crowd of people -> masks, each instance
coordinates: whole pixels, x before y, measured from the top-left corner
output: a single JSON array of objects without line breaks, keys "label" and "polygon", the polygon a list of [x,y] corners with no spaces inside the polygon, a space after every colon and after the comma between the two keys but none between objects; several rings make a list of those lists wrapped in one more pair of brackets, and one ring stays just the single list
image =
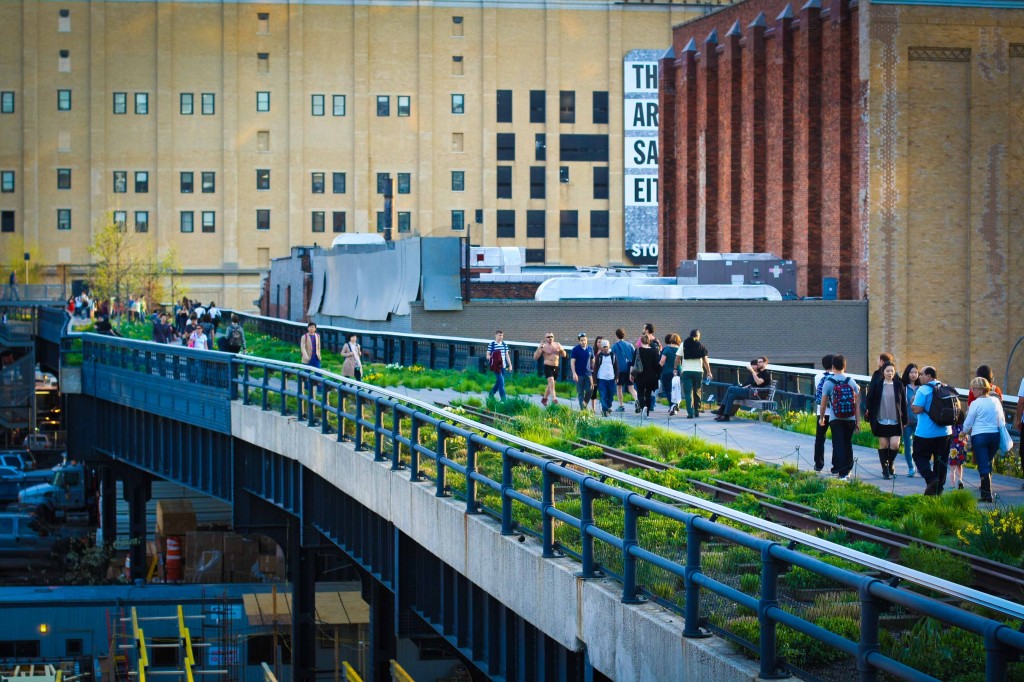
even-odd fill
[{"label": "crowd of people", "polygon": [[199,350],[209,350],[213,348],[224,352],[241,353],[246,352],[246,339],[244,330],[237,315],[232,313],[228,326],[220,334],[220,326],[223,314],[212,300],[207,307],[199,302],[183,298],[181,302],[176,304],[171,313],[161,311],[153,313],[150,318],[152,325],[152,338],[154,342],[167,344],[176,343]]}]

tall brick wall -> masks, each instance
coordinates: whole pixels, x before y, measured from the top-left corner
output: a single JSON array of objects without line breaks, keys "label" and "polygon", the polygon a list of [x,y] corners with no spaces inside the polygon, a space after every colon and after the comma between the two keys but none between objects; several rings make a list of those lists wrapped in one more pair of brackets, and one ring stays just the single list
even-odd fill
[{"label": "tall brick wall", "polygon": [[698,251],[769,251],[798,263],[798,294],[820,297],[823,277],[839,277],[841,298],[861,299],[865,289],[864,263],[866,255],[859,212],[856,165],[853,152],[858,146],[857,72],[856,7],[847,0],[833,0],[825,9],[810,1],[795,16],[785,0],[749,0],[674,29],[672,58],[662,59],[663,80],[675,86],[661,91],[661,148],[679,163],[661,166],[659,179],[669,210],[663,210],[659,228],[663,254],[660,262],[662,275],[673,274],[680,260],[693,259]]}]

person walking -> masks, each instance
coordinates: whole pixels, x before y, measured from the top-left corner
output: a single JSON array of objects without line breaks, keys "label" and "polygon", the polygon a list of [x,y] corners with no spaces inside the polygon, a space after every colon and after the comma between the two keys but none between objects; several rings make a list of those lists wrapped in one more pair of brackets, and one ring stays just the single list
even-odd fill
[{"label": "person walking", "polygon": [[906,392],[896,373],[896,367],[890,362],[886,362],[881,369],[881,382],[870,384],[866,401],[866,417],[869,421],[872,433],[878,440],[878,452],[883,478],[887,480],[895,476],[894,464],[899,448],[901,435],[907,420]]},{"label": "person walking", "polygon": [[1005,416],[1000,399],[996,397],[988,380],[983,377],[975,377],[970,384],[970,389],[975,398],[970,404],[963,427],[963,433],[969,435],[973,453],[980,477],[980,502],[993,503],[992,490],[992,462],[999,448],[1002,430],[1005,426]]},{"label": "person walking", "polygon": [[222,311],[217,307],[215,302],[211,301],[207,310],[207,312],[210,316],[213,328],[214,335],[218,332],[222,315]]},{"label": "person walking", "polygon": [[225,332],[225,350],[235,354],[244,353],[246,350],[246,342],[244,330],[240,323],[239,317],[232,312],[230,323]]},{"label": "person walking", "polygon": [[300,347],[302,363],[317,368],[321,368],[321,341],[320,336],[317,332],[317,325],[312,321],[307,324],[307,333],[301,337]]},{"label": "person walking", "polygon": [[341,353],[344,358],[342,369],[342,375],[346,377],[353,378],[358,381],[362,381],[362,367],[361,363],[362,353],[361,345],[358,342],[358,335],[351,334],[342,349]]},{"label": "person walking", "polygon": [[672,333],[664,337],[665,344],[660,353],[659,362],[661,368],[660,381],[662,393],[669,403],[669,416],[674,415],[678,409],[678,404],[672,400],[672,380],[678,374],[675,370],[677,356],[681,340],[679,335]]},{"label": "person walking", "polygon": [[915,464],[926,482],[925,495],[941,495],[946,477],[952,429],[951,425],[937,425],[929,413],[935,392],[942,384],[938,381],[936,368],[927,365],[920,371],[920,380],[922,384],[916,393],[911,409],[918,417],[913,450]]},{"label": "person walking", "polygon": [[16,271],[12,268],[9,278],[8,293],[7,298],[10,300],[20,300],[20,296],[18,288]]},{"label": "person walking", "polygon": [[209,350],[209,339],[201,325],[196,325],[191,332],[188,338],[187,345],[190,348],[198,350]]},{"label": "person walking", "polygon": [[[590,410],[596,414],[596,402],[599,398],[599,390],[596,378],[596,371],[592,378],[592,390],[590,396]],[[595,366],[596,364],[596,357],[601,351],[602,343],[605,337],[598,335],[595,339],[593,347],[595,355]]]},{"label": "person walking", "polygon": [[600,395],[602,410],[602,416],[606,417],[610,415],[616,388],[616,378],[619,374],[616,356],[611,351],[611,344],[605,339],[600,342],[599,352],[595,359],[594,374]]},{"label": "person walking", "polygon": [[619,406],[616,411],[621,412],[625,411],[624,402],[624,392],[628,392],[633,398],[635,403],[637,399],[637,394],[630,376],[630,370],[633,364],[636,350],[632,344],[625,340],[625,331],[622,327],[615,330],[616,342],[611,346],[611,351],[616,358],[616,365],[618,369],[618,375],[616,383],[616,389]]},{"label": "person walking", "polygon": [[913,402],[920,384],[919,379],[920,372],[917,364],[911,363],[906,366],[901,376],[901,382],[904,386],[908,408],[907,413],[907,421],[904,427],[903,437],[902,441],[905,460],[908,467],[908,477],[914,477],[916,473],[913,456],[913,436],[917,423],[917,415],[909,407]]},{"label": "person walking", "polygon": [[592,377],[594,357],[593,349],[588,346],[588,340],[585,332],[580,332],[578,336],[578,343],[571,351],[571,366],[573,380],[576,384],[579,409],[584,410],[589,402],[592,390]]},{"label": "person walking", "polygon": [[[824,467],[824,452],[826,436],[829,430],[829,425],[832,415],[830,407],[826,406],[823,421],[820,417],[816,422],[816,428],[814,448],[814,471],[820,474]],[[822,366],[823,370],[816,375],[814,381],[815,391],[814,405],[816,410],[822,401],[822,395],[825,382],[832,374],[832,366],[833,354],[828,354],[822,357]],[[834,461],[835,457],[833,449],[832,460]]]},{"label": "person walking", "polygon": [[653,402],[653,396],[658,384],[661,373],[661,367],[659,363],[659,350],[653,345],[656,340],[651,333],[646,332],[640,337],[641,344],[637,351],[637,356],[632,371],[638,394],[638,400],[635,411],[645,417],[649,416]]},{"label": "person walking", "polygon": [[853,465],[852,437],[860,429],[859,389],[857,383],[845,374],[846,360],[842,354],[834,354],[832,364],[833,376],[826,379],[822,392],[822,399],[818,409],[820,427],[825,423],[826,408],[831,407],[832,416],[828,423],[832,433],[833,453],[832,467],[838,480],[849,481]]},{"label": "person walking", "polygon": [[506,398],[504,379],[504,372],[511,369],[508,345],[503,341],[504,336],[502,330],[496,330],[494,340],[488,344],[487,354],[490,370],[495,374],[495,380],[492,388],[489,393],[489,397],[493,397],[497,393],[503,402]]},{"label": "person walking", "polygon": [[532,357],[536,360],[543,360],[543,370],[546,381],[545,390],[541,401],[542,405],[547,406],[550,397],[553,405],[558,403],[556,392],[556,381],[560,359],[566,357],[566,352],[560,343],[555,341],[553,332],[548,332]]},{"label": "person walking", "polygon": [[683,399],[686,406],[688,418],[697,418],[700,414],[702,403],[702,383],[705,379],[710,381],[711,375],[707,348],[700,342],[701,334],[699,328],[690,331],[690,336],[682,342],[681,351],[676,354],[675,369],[680,370]]}]

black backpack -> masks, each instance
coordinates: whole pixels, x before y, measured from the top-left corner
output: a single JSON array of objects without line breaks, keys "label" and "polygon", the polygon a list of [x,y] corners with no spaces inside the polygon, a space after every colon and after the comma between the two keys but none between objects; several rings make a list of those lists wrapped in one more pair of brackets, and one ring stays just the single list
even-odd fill
[{"label": "black backpack", "polygon": [[927,412],[930,419],[938,426],[952,426],[959,422],[962,412],[959,395],[956,389],[949,385],[937,382],[931,385],[933,389],[932,396]]},{"label": "black backpack", "polygon": [[238,325],[233,325],[228,331],[227,340],[226,345],[230,348],[237,352],[237,351],[241,349],[243,345],[243,333],[242,328]]}]

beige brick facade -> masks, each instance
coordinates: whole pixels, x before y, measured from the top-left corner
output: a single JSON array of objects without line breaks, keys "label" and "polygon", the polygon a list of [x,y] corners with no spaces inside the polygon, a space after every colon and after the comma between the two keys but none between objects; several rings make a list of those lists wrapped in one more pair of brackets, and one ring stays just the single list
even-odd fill
[{"label": "beige brick facade", "polygon": [[[978,364],[990,364],[1001,383],[1010,349],[1024,331],[1024,270],[1024,30],[1024,10],[893,6],[862,3],[861,8],[861,76],[864,110],[863,219],[867,222],[871,353],[891,349],[901,362],[937,365],[941,378],[964,386]],[[1017,351],[1011,371],[1010,392],[1015,391],[1024,369],[1024,352]]]},{"label": "beige brick facade", "polygon": [[[622,61],[629,50],[665,48],[673,25],[705,13],[705,5],[674,3],[619,3],[609,1],[395,3],[348,1],[249,4],[158,1],[69,3],[21,0],[0,3],[0,91],[13,93],[14,112],[0,115],[0,170],[14,172],[14,192],[0,194],[0,210],[13,212],[13,231],[0,233],[3,261],[22,250],[37,250],[44,264],[88,265],[91,235],[112,211],[125,211],[129,230],[134,229],[136,211],[148,211],[148,239],[160,254],[174,247],[185,270],[184,286],[194,297],[248,309],[258,294],[259,273],[269,258],[285,256],[291,246],[329,243],[333,236],[333,212],[345,212],[346,231],[375,231],[384,198],[377,193],[377,173],[409,173],[409,194],[395,194],[395,235],[398,239],[398,212],[409,213],[410,235],[452,235],[452,210],[462,210],[474,243],[542,249],[546,263],[583,265],[623,263],[622,204]],[[608,134],[609,161],[560,163],[558,140],[563,133]],[[609,238],[589,238],[590,210],[609,211]],[[579,237],[560,239],[560,210],[579,211]],[[593,166],[609,167],[609,199],[593,199]],[[497,166],[512,166],[512,199],[496,198]],[[497,237],[496,211],[515,210],[515,237]],[[515,161],[498,161],[497,133],[515,133]],[[527,237],[526,210],[545,211],[545,237]],[[545,122],[530,124],[530,90],[545,91]],[[609,122],[592,122],[593,92],[608,92]],[[546,198],[530,199],[530,166],[544,167]],[[575,123],[560,123],[560,94],[562,90],[575,92]],[[512,122],[497,122],[497,90],[512,91]],[[547,160],[535,161],[536,133],[547,134]],[[57,169],[71,169],[71,189],[57,189]],[[71,230],[57,230],[58,209],[70,210]],[[71,110],[58,110],[58,90],[71,90]],[[465,171],[464,191],[452,191],[452,171]],[[135,172],[148,172],[148,192],[136,192]],[[270,210],[269,230],[257,230],[257,210]],[[114,172],[126,172],[126,193],[114,192]],[[269,189],[257,189],[257,169],[270,171]],[[325,173],[323,194],[312,191],[312,173]],[[452,94],[464,94],[464,114],[452,113]],[[345,193],[334,193],[333,173],[345,173]],[[388,96],[389,116],[377,115],[377,96]],[[192,192],[182,192],[181,172],[193,172]],[[257,111],[258,92],[269,93],[269,111]],[[313,232],[313,214],[324,212],[324,232]],[[194,231],[182,232],[182,213],[191,211]],[[182,93],[192,95],[192,114],[182,114]],[[334,115],[334,95],[344,96],[344,115]],[[115,93],[125,93],[124,113],[115,113]],[[203,173],[213,173],[213,192],[203,192]],[[67,50],[70,69],[59,70],[60,51]],[[399,97],[408,97],[408,116],[399,116]],[[313,114],[315,95],[322,95],[323,116]],[[560,182],[559,165],[570,166],[569,182]],[[145,96],[146,113],[136,112],[136,95]],[[204,94],[212,95],[212,113],[204,113]],[[477,209],[483,210],[483,225],[474,222]]]}]

